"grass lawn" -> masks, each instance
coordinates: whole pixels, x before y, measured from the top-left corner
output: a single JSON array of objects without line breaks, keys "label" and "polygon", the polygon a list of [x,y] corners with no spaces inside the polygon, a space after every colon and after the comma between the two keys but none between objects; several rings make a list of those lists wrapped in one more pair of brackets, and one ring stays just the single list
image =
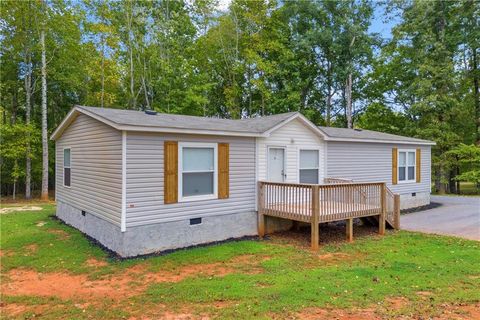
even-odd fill
[{"label": "grass lawn", "polygon": [[1,260],[2,318],[87,319],[156,319],[160,318],[177,319],[214,318],[237,319],[261,318],[360,319],[439,317],[443,319],[469,319],[480,315],[480,243],[461,239],[404,232],[390,232],[384,237],[372,235],[357,238],[354,243],[334,242],[323,244],[319,253],[308,251],[308,241],[289,240],[288,236],[272,236],[270,240],[232,242],[200,248],[178,251],[171,254],[143,259],[118,260],[109,257],[103,250],[91,243],[79,232],[52,218],[55,208],[52,204],[40,205],[44,210],[8,213],[1,215]]}]

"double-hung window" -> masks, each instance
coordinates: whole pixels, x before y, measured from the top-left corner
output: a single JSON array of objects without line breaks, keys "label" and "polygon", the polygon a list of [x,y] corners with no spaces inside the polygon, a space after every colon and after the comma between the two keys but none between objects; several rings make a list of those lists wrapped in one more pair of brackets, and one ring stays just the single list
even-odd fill
[{"label": "double-hung window", "polygon": [[398,182],[415,182],[416,162],[416,155],[414,150],[399,150],[398,155]]},{"label": "double-hung window", "polygon": [[318,184],[319,182],[319,150],[300,150],[299,157],[299,183]]},{"label": "double-hung window", "polygon": [[63,182],[64,186],[69,187],[71,186],[71,149],[66,147],[63,151]]},{"label": "double-hung window", "polygon": [[217,143],[179,143],[179,190],[180,200],[199,200],[217,198]]}]

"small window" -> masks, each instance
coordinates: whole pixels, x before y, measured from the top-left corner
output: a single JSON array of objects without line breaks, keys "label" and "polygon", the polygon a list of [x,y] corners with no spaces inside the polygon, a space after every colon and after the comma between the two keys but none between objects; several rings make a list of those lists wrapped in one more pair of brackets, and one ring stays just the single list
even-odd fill
[{"label": "small window", "polygon": [[193,199],[204,199],[216,197],[217,189],[217,167],[216,163],[217,155],[217,149],[216,144],[190,143],[180,144],[179,153],[180,153],[179,174],[179,187],[180,199],[184,199],[188,198]]},{"label": "small window", "polygon": [[410,182],[415,181],[415,169],[416,163],[415,159],[416,159],[415,151],[399,151],[398,164],[398,178],[400,182]]},{"label": "small window", "polygon": [[64,155],[63,168],[63,173],[64,186],[70,187],[71,185],[71,150],[70,148],[66,148],[65,147],[63,157]]},{"label": "small window", "polygon": [[299,161],[299,183],[318,184],[319,182],[319,150],[300,150]]}]

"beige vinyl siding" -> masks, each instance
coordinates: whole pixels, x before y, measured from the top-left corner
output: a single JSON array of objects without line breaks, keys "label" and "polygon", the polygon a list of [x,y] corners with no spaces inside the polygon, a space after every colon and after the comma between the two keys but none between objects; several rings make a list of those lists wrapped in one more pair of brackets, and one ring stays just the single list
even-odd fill
[{"label": "beige vinyl siding", "polygon": [[[254,138],[168,134],[132,132],[127,133],[127,168],[126,219],[127,227],[137,226],[192,218],[237,213],[255,210],[255,145]],[[164,140],[170,141],[189,142],[229,143],[230,153],[230,194],[228,199],[205,200],[164,204]]]},{"label": "beige vinyl siding", "polygon": [[[327,141],[327,177],[352,179],[359,182],[372,182],[383,181],[387,182],[387,186],[395,193],[404,194],[415,192],[430,192],[431,170],[431,153],[430,146],[425,146],[398,144],[368,143],[354,142],[337,142]],[[411,182],[404,183],[399,181],[397,185],[392,185],[392,148],[414,150],[420,147],[421,151],[421,183]]]},{"label": "beige vinyl siding", "polygon": [[324,147],[324,141],[316,134],[299,120],[295,119],[276,130],[267,138],[257,138],[258,149],[258,180],[267,180],[267,151],[268,147],[286,147],[286,182],[295,183],[299,183],[299,150],[304,149],[319,149],[319,181],[323,180],[325,168]]},{"label": "beige vinyl siding", "polygon": [[[122,133],[88,116],[80,114],[65,131],[61,137],[56,141],[56,199],[80,209],[120,226],[121,214],[122,180]],[[63,148],[71,148],[71,187],[63,187]]]}]

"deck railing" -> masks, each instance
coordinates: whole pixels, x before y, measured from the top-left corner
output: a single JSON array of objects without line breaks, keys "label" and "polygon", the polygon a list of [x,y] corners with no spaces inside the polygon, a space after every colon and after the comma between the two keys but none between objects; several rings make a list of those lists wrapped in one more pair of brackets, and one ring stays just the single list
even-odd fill
[{"label": "deck railing", "polygon": [[350,179],[341,178],[327,177],[328,178],[324,178],[324,183],[327,184],[338,184],[353,183],[354,181]]},{"label": "deck railing", "polygon": [[264,216],[273,216],[303,222],[308,222],[312,224],[312,248],[318,248],[318,230],[318,224],[324,222],[347,220],[348,224],[347,228],[351,230],[353,218],[379,215],[379,232],[383,235],[385,228],[385,219],[387,202],[386,197],[386,184],[381,182],[363,183],[349,183],[318,185],[314,184],[296,184],[259,181],[258,190],[259,235],[263,236],[265,232],[265,225]]},{"label": "deck railing", "polygon": [[386,220],[391,224],[393,228],[398,229],[400,228],[400,195],[398,194],[393,193],[389,188],[386,188],[387,203],[386,212]]},{"label": "deck railing", "polygon": [[[398,229],[400,228],[400,195],[394,193],[386,186],[387,198],[387,207],[386,220],[393,228]],[[330,177],[326,177],[328,178],[324,178],[324,184],[344,184],[353,183],[354,181],[350,179]],[[359,189],[360,196],[366,196]]]},{"label": "deck railing", "polygon": [[259,184],[259,209],[263,214],[276,216],[299,221],[310,222],[314,213],[318,215],[319,222],[324,222],[335,221],[355,217],[378,215],[382,212],[383,200],[382,194],[386,192],[384,183],[352,183],[321,185],[267,182],[261,181]]}]

